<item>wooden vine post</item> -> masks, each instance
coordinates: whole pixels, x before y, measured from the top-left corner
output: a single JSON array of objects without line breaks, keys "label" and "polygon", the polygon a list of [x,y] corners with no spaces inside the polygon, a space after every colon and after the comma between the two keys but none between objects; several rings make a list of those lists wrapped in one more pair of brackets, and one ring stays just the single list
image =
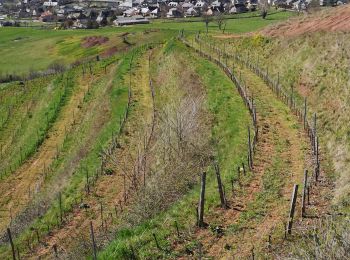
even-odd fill
[{"label": "wooden vine post", "polygon": [[223,189],[223,187],[220,173],[220,169],[218,164],[215,160],[214,165],[215,171],[217,179],[218,188],[219,196],[220,194],[221,207],[225,209],[227,208],[227,205],[225,195]]},{"label": "wooden vine post", "polygon": [[305,216],[306,206],[307,188],[307,184],[308,172],[305,168],[304,175],[303,189],[302,198],[302,218],[306,217]]},{"label": "wooden vine post", "polygon": [[317,131],[317,127],[316,123],[317,119],[316,113],[314,113],[313,124],[313,149],[314,155],[316,155],[316,139]]},{"label": "wooden vine post", "polygon": [[202,250],[202,246],[201,242],[199,242],[198,247],[198,259],[201,260],[202,260],[202,256],[203,254]]},{"label": "wooden vine post", "polygon": [[244,162],[242,162],[242,164],[243,174],[246,175],[246,171]]},{"label": "wooden vine post", "polygon": [[92,243],[93,255],[93,259],[96,260],[97,260],[96,242],[95,241],[94,233],[92,221],[90,221],[90,232]]},{"label": "wooden vine post", "polygon": [[294,184],[292,196],[291,201],[289,216],[288,220],[287,229],[287,233],[290,234],[291,234],[292,227],[294,216],[296,203],[297,199],[298,185],[296,184]]},{"label": "wooden vine post", "polygon": [[57,245],[55,244],[54,243],[53,248],[55,256],[55,258],[58,258],[58,254]]},{"label": "wooden vine post", "polygon": [[206,177],[206,172],[203,172],[201,176],[201,183],[200,196],[198,210],[198,218],[197,222],[199,227],[204,227],[204,213],[205,195]]},{"label": "wooden vine post", "polygon": [[152,233],[153,237],[155,241],[156,246],[158,249],[159,250],[163,249],[161,248],[160,245],[158,241],[155,233]]},{"label": "wooden vine post", "polygon": [[307,115],[307,100],[305,96],[304,103],[304,113],[303,120],[304,130],[306,130]]},{"label": "wooden vine post", "polygon": [[17,255],[17,259],[20,260],[21,259],[20,255],[20,251],[18,247],[16,249]]},{"label": "wooden vine post", "polygon": [[316,181],[317,183],[318,179],[320,171],[319,153],[319,140],[317,136],[315,138],[315,142],[316,158],[316,171],[315,173]]},{"label": "wooden vine post", "polygon": [[127,199],[126,195],[127,197],[126,192],[126,176],[124,173],[123,178],[123,185],[124,187],[123,192],[124,202],[125,204]]},{"label": "wooden vine post", "polygon": [[100,204],[100,209],[101,223],[101,224],[102,229],[104,225],[103,212],[103,205],[101,201]]},{"label": "wooden vine post", "polygon": [[253,168],[253,159],[252,150],[251,137],[250,128],[248,125],[248,162],[250,170],[254,169]]},{"label": "wooden vine post", "polygon": [[177,221],[175,221],[175,226],[178,238],[180,238],[180,233]]},{"label": "wooden vine post", "polygon": [[62,209],[62,195],[60,191],[59,194],[59,204],[60,218],[60,222],[62,225],[63,220]]},{"label": "wooden vine post", "polygon": [[10,228],[7,228],[7,232],[10,244],[11,245],[12,255],[13,260],[16,260],[16,254],[14,244],[13,242]]}]

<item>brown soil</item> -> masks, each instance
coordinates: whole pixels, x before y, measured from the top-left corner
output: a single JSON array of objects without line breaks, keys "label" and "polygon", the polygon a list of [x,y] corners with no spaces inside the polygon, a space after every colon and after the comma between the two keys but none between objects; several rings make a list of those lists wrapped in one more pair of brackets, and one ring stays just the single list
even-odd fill
[{"label": "brown soil", "polygon": [[251,36],[254,34],[252,33],[244,33],[242,34],[218,34],[213,36],[213,38],[222,39],[232,39]]},{"label": "brown soil", "polygon": [[309,95],[311,91],[311,89],[305,84],[299,84],[297,87],[298,93],[299,93],[304,97],[310,96]]},{"label": "brown soil", "polygon": [[322,31],[339,32],[350,32],[350,6],[346,5],[326,10],[309,15],[302,18],[298,17],[267,28],[262,30],[261,33],[268,36],[277,37],[288,37],[302,35],[304,34]]},{"label": "brown soil", "polygon": [[[350,32],[350,5],[341,6],[316,12],[312,14],[302,14],[303,16],[298,16],[277,24],[272,25],[260,31],[261,34],[272,37],[292,37],[305,34],[324,31],[331,32]],[[249,32],[250,33],[236,34],[219,34],[212,37],[222,39],[230,39],[253,36],[256,32],[255,33]]]},{"label": "brown soil", "polygon": [[85,48],[90,48],[92,47],[101,45],[107,42],[109,39],[108,37],[98,36],[91,36],[83,38],[82,46]]},{"label": "brown soil", "polygon": [[113,55],[117,52],[118,52],[118,48],[116,47],[112,47],[108,49],[101,53],[101,57],[104,58],[105,58],[109,57]]}]

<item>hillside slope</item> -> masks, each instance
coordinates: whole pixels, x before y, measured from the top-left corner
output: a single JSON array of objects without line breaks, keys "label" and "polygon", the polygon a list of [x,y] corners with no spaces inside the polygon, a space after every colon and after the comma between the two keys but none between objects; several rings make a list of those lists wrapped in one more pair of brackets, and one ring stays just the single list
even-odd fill
[{"label": "hillside slope", "polygon": [[289,20],[264,29],[261,31],[263,35],[269,36],[286,37],[284,36],[290,37],[322,31],[327,32],[350,32],[350,6],[349,5],[345,6],[342,6],[330,9],[326,9],[320,12],[313,13],[312,15],[302,15]]},{"label": "hillside slope", "polygon": [[[264,30],[265,35],[220,39],[201,34],[198,39],[186,31],[186,39],[192,43],[193,49],[174,39],[158,44],[136,47],[105,60],[94,62],[89,74],[87,65],[82,65],[71,71],[74,88],[48,132],[48,137],[30,159],[11,175],[5,175],[0,184],[4,196],[0,201],[1,209],[5,209],[0,228],[2,235],[0,256],[5,259],[11,254],[6,231],[7,226],[11,228],[17,252],[27,258],[45,258],[79,259],[92,254],[97,247],[100,259],[211,258],[264,258],[287,254],[286,244],[297,241],[302,231],[310,231],[322,219],[337,212],[329,205],[340,206],[343,212],[349,207],[350,178],[349,166],[350,158],[350,132],[348,128],[350,51],[349,34],[337,31],[323,32],[327,28],[338,28],[342,21],[336,19],[335,10],[348,10],[348,7],[322,12],[322,17],[332,17],[325,26],[316,15],[295,19],[282,25]],[[237,53],[265,69],[282,84],[285,92],[301,104],[307,98],[309,120],[316,111],[321,154],[321,177],[311,189],[306,218],[301,218],[301,196],[304,168],[314,171],[314,155],[300,117],[286,100],[279,99],[269,83],[242,62],[224,56],[224,52]],[[285,229],[293,184],[300,184],[293,234],[286,239]],[[198,225],[199,174],[207,172],[203,227]],[[233,84],[233,77],[216,65],[226,59],[226,66],[231,67],[241,84]],[[246,165],[250,138],[254,139],[253,156],[254,165],[250,171]],[[293,27],[299,28],[304,22],[305,26],[287,39],[269,36],[283,35]],[[216,174],[220,176],[225,202],[220,199]],[[212,54],[210,59],[197,56],[195,49]],[[49,167],[46,154],[42,150],[51,147],[49,157],[53,166]],[[332,181],[338,176],[334,202]],[[8,115],[6,106],[0,108],[1,115]],[[259,134],[251,136],[250,129],[258,129]],[[256,122],[248,102],[256,111]],[[92,246],[93,229],[97,244]],[[221,49],[216,52],[211,48],[213,44]],[[67,123],[71,125],[67,132],[63,127]],[[247,95],[241,99],[242,87]],[[25,203],[13,205],[16,199]],[[133,37],[141,38],[143,34],[136,33]],[[0,132],[0,141],[7,137]],[[26,102],[18,108],[26,109]],[[153,41],[162,35],[157,33]],[[23,189],[9,189],[16,186]],[[321,27],[312,26],[313,22]]]},{"label": "hillside slope", "polygon": [[[258,35],[227,40],[232,44],[235,52],[242,53],[245,57],[250,56],[253,62],[258,62],[262,68],[268,68],[270,74],[275,78],[279,77],[280,82],[288,93],[293,93],[301,105],[306,97],[310,106],[308,111],[310,117],[316,112],[319,127],[320,141],[325,153],[329,155],[324,158],[328,160],[331,175],[338,176],[334,202],[349,206],[350,182],[350,172],[349,168],[350,154],[349,130],[348,125],[350,107],[349,101],[350,89],[350,42],[349,21],[343,17],[350,17],[350,6],[326,10],[309,16],[289,21],[262,31],[266,36]],[[281,36],[272,38],[266,35]],[[284,38],[287,34],[291,37]],[[328,17],[326,20],[321,17]],[[292,28],[297,28],[294,32]]]},{"label": "hillside slope", "polygon": [[[294,257],[317,259],[349,259],[349,253],[344,245],[349,242],[346,234],[350,231],[346,226],[349,221],[348,215],[350,207],[350,133],[349,129],[350,95],[350,29],[349,24],[350,10],[349,5],[325,10],[318,13],[291,19],[286,22],[265,29],[253,35],[246,35],[242,37],[213,37],[210,44],[233,54],[238,54],[248,64],[258,65],[274,81],[278,82],[289,99],[294,98],[296,106],[303,109],[305,100],[307,101],[307,117],[312,123],[316,122],[321,154],[321,174],[325,179],[321,181],[318,190],[328,187],[333,194],[329,193],[317,197],[311,204],[318,203],[323,205],[322,199],[331,200],[331,211],[327,213],[323,210],[315,216],[314,226],[319,228],[312,230],[303,227],[296,237],[291,240]],[[285,255],[291,253],[285,247],[281,247],[279,254]]]}]

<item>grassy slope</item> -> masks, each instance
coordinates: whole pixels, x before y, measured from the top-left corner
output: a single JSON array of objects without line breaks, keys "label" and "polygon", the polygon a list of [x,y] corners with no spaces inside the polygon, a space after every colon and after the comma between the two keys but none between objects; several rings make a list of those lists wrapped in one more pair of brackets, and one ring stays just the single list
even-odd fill
[{"label": "grassy slope", "polygon": [[[71,88],[75,87],[73,83],[75,77],[81,74],[82,68],[80,67],[68,72],[62,76],[55,76],[39,78],[32,81],[25,82],[25,86],[15,83],[0,85],[1,102],[0,105],[0,157],[5,163],[0,166],[0,175],[1,177],[15,171],[28,158],[36,152],[38,148],[47,136],[48,131],[58,115],[61,108],[64,104],[71,91]],[[80,46],[81,37],[75,36],[66,39],[57,46],[63,52],[70,55],[78,55],[84,53],[85,49]],[[169,36],[169,34],[163,34],[157,33],[139,33],[128,36],[128,41],[132,44],[136,44],[141,38],[144,42],[151,41],[160,41]],[[119,52],[125,49],[128,45],[122,42],[118,34],[117,36],[111,36],[111,41],[105,48],[112,46],[116,47]],[[52,31],[45,31],[46,34],[41,33],[40,36],[50,37]],[[70,46],[70,43],[74,45],[73,50]],[[68,81],[63,77],[69,77]]]},{"label": "grassy slope", "polygon": [[[83,202],[91,206],[88,210],[80,209],[77,204],[72,211],[67,214],[64,224],[53,231],[52,236],[45,236],[45,244],[50,246],[39,245],[33,251],[33,255],[47,257],[52,254],[51,245],[56,243],[68,253],[65,257],[70,258],[77,256],[82,257],[91,248],[86,249],[85,244],[84,236],[89,237],[88,233],[90,221],[93,221],[95,228],[102,221],[100,213],[100,205],[103,205],[104,211],[104,216],[113,216],[111,222],[103,217],[108,223],[108,229],[112,229],[119,220],[114,218],[116,202],[118,198],[122,197],[123,183],[120,166],[125,170],[133,161],[129,158],[135,156],[136,148],[139,144],[139,136],[149,129],[143,123],[142,117],[151,120],[149,114],[152,110],[151,94],[150,94],[147,69],[148,69],[148,53],[143,54],[146,50],[142,50],[134,56],[131,72],[129,72],[129,61],[132,54],[130,52],[118,68],[118,79],[115,83],[124,89],[128,86],[131,74],[132,89],[133,89],[131,108],[122,134],[117,137],[118,141],[118,147],[111,156],[114,163],[107,164],[107,168],[114,171],[114,175],[100,175],[98,179],[91,188],[93,191],[88,195],[82,195]],[[105,239],[105,233],[97,227],[95,233],[96,237],[103,236],[103,242]],[[121,162],[127,160],[125,167],[123,163],[115,164],[115,161]],[[119,115],[114,115],[114,119],[119,119]],[[93,167],[99,163],[92,162]],[[118,129],[119,125],[114,125],[115,129]],[[68,202],[67,207],[69,211],[70,204]],[[82,193],[82,189],[77,192]],[[120,97],[116,100],[121,101]],[[140,73],[141,71],[146,73]],[[118,104],[119,102],[113,102]]]},{"label": "grassy slope", "polygon": [[[195,22],[184,22],[156,20],[150,24],[120,28],[105,28],[97,30],[67,30],[61,31],[45,30],[26,28],[0,28],[0,55],[2,58],[0,61],[0,74],[14,73],[19,75],[28,73],[31,70],[42,70],[57,60],[67,63],[71,63],[78,59],[96,54],[106,49],[106,48],[120,44],[120,39],[116,35],[126,32],[138,32],[147,29],[164,29],[161,35],[175,33],[182,29],[194,31],[205,31],[205,25],[203,21]],[[255,30],[272,23],[290,17],[294,13],[286,12],[282,12],[273,14],[264,20],[259,17],[239,19],[231,19],[227,21],[226,31],[232,33],[241,33]],[[87,49],[81,48],[80,43],[82,38],[87,36],[100,35],[111,37],[110,43],[102,46],[97,46]],[[209,32],[218,32],[217,23],[213,22],[209,24]],[[134,36],[130,36],[140,42],[149,36],[140,34]],[[153,39],[156,36],[152,35]]]},{"label": "grassy slope", "polygon": [[[230,47],[245,57],[249,51],[250,58],[255,61],[259,60],[260,66],[269,69],[269,74],[276,78],[279,72],[279,79],[287,93],[291,93],[292,89],[301,107],[305,96],[308,101],[308,115],[310,122],[314,112],[317,112],[318,134],[320,138],[321,154],[321,164],[322,174],[329,180],[336,180],[336,185],[334,190],[335,196],[333,203],[334,209],[347,213],[350,207],[349,195],[350,191],[349,168],[350,154],[348,121],[349,107],[349,65],[350,55],[349,34],[337,32],[318,32],[285,39],[281,38],[266,38],[259,36],[231,39],[226,41],[226,49],[230,51]],[[293,240],[293,250],[297,257],[304,258],[335,258],[344,259],[348,257],[344,245],[348,239],[344,236],[349,230],[342,227],[348,224],[348,215],[328,218],[328,216],[321,213],[323,221],[316,224],[317,232],[306,232],[300,235],[298,240]],[[321,197],[327,200],[333,199],[329,192]],[[325,181],[320,187],[320,191],[326,185]],[[223,45],[223,40],[219,43]],[[314,242],[314,238],[319,239]],[[233,44],[228,45],[229,41]],[[284,251],[285,247],[280,249]]]},{"label": "grassy slope", "polygon": [[[47,233],[46,226],[53,226],[57,223],[58,205],[56,198],[58,191],[62,190],[63,211],[70,211],[72,202],[79,197],[84,190],[84,186],[85,172],[94,173],[100,164],[99,152],[102,147],[107,145],[111,137],[119,128],[119,118],[123,115],[127,101],[127,87],[120,83],[124,75],[128,70],[130,55],[124,57],[122,62],[118,69],[118,74],[112,74],[113,78],[111,87],[107,89],[109,77],[103,77],[104,64],[98,64],[99,68],[95,68],[94,72],[103,76],[93,83],[90,92],[84,99],[83,103],[79,105],[85,113],[81,119],[76,111],[76,119],[82,122],[76,122],[78,125],[73,128],[65,139],[59,158],[53,162],[51,175],[46,180],[46,184],[35,199],[40,202],[42,200],[46,201],[51,204],[47,212],[39,219],[35,220],[31,227],[39,230],[39,233]],[[15,241],[22,246],[21,251],[25,251],[24,245],[24,241],[32,236],[32,229],[26,229],[24,233]],[[7,248],[2,247],[0,253],[7,253]],[[96,108],[96,106],[101,107],[103,110]],[[70,176],[72,170],[75,174]],[[100,112],[104,113],[103,118]],[[94,107],[93,111],[89,111]],[[91,135],[95,136],[91,139]],[[101,106],[102,103],[106,105]]]},{"label": "grassy slope", "polygon": [[[58,211],[57,198],[58,192],[62,191],[63,205],[63,211],[70,211],[72,203],[75,203],[84,191],[86,171],[91,176],[100,166],[100,150],[107,145],[113,134],[115,135],[119,128],[119,120],[124,113],[127,97],[127,88],[123,79],[129,68],[129,61],[134,52],[129,52],[125,54],[120,54],[118,59],[122,59],[122,63],[112,74],[112,78],[104,76],[105,65],[110,65],[106,68],[108,72],[116,68],[116,58],[114,57],[92,64],[93,70],[93,75],[83,76],[81,66],[65,73],[75,80],[74,92],[78,92],[70,102],[71,111],[65,111],[64,117],[58,113],[51,114],[52,107],[51,103],[55,105],[54,111],[61,107],[56,104],[56,95],[63,100],[71,97],[61,95],[60,87],[60,79],[65,82],[65,78],[58,75],[55,84],[49,84],[51,77],[26,82],[26,91],[23,91],[22,86],[13,87],[16,83],[2,84],[1,91],[6,94],[2,96],[5,101],[1,110],[6,117],[6,106],[16,104],[13,108],[13,114],[26,118],[27,114],[22,111],[27,109],[26,103],[32,101],[32,91],[38,104],[34,114],[30,116],[29,125],[24,119],[21,125],[12,124],[22,133],[21,138],[22,142],[17,141],[15,146],[1,146],[4,156],[12,153],[21,146],[25,147],[23,154],[28,149],[32,149],[38,131],[42,135],[41,131],[47,131],[46,122],[46,114],[50,125],[56,126],[50,135],[50,140],[58,141],[58,146],[53,145],[50,150],[34,154],[33,160],[28,162],[32,178],[30,179],[24,166],[22,173],[26,174],[26,178],[22,178],[15,174],[11,177],[11,180],[4,183],[4,187],[10,185],[22,188],[16,190],[2,189],[5,196],[1,207],[5,209],[3,214],[5,226],[10,216],[7,204],[19,199],[22,203],[10,206],[15,223],[18,213],[25,208],[25,219],[19,220],[20,232],[29,225],[39,230],[39,234],[46,233],[48,226],[56,225]],[[139,39],[157,41],[163,40],[170,34],[144,33],[128,36],[128,41],[134,45]],[[25,252],[24,241],[33,235],[31,229],[26,229],[16,241]],[[32,226],[34,208],[39,208],[44,216],[36,220]],[[47,91],[34,92],[43,88],[37,83],[42,81],[48,84]],[[61,121],[65,122],[67,128],[63,127],[64,140],[58,140],[62,136]],[[11,135],[10,125],[4,122],[4,130]],[[80,93],[83,85],[88,84],[88,92]],[[15,153],[16,157],[8,157],[16,162],[21,153]],[[50,155],[56,152],[56,148],[59,148],[59,157]],[[7,253],[7,247],[1,247],[1,253]],[[19,93],[16,98],[7,98],[13,96],[18,89]],[[63,110],[67,110],[66,105],[62,101]],[[13,122],[21,120],[18,118],[11,118]],[[44,128],[39,125],[45,121]],[[12,226],[14,232],[18,226]],[[8,163],[4,166],[11,167]],[[24,207],[28,206],[29,211]],[[3,141],[7,139],[3,136]],[[45,157],[48,152],[49,157]]]},{"label": "grassy slope", "polygon": [[[279,21],[284,20],[294,15],[292,12],[276,12],[278,13],[273,13],[264,20],[260,17],[245,18],[239,19],[227,19],[227,23],[226,27],[225,32],[230,33],[242,33],[254,31],[259,29],[265,26]],[[159,21],[155,20],[151,26],[157,28],[177,30],[185,29],[187,31],[191,31],[195,32],[200,31],[205,32],[206,30],[205,24],[201,18],[194,19],[195,22],[179,22]],[[213,19],[209,24],[209,33],[221,33],[215,20],[214,16]],[[256,12],[251,14],[256,15]]]},{"label": "grassy slope", "polygon": [[[148,28],[154,28],[159,27],[168,28],[169,24],[152,24],[150,25],[137,27],[116,29],[109,28],[97,31],[78,31],[79,36],[70,37],[72,33],[71,31],[56,32],[50,31],[36,31],[19,28],[12,28],[10,29],[20,30],[15,32],[9,30],[0,42],[5,49],[16,42],[12,42],[18,36],[18,32],[25,33],[29,38],[31,34],[34,38],[30,38],[28,42],[41,44],[41,40],[45,41],[54,39],[55,42],[48,43],[51,45],[43,46],[47,48],[41,48],[44,53],[53,46],[56,50],[55,58],[63,57],[68,54],[73,55],[65,58],[73,60],[78,57],[82,57],[86,54],[81,49],[79,44],[80,38],[86,35],[86,33],[95,35],[96,34],[110,35],[114,35],[116,31],[121,32],[126,31],[137,31]],[[248,31],[258,28],[260,19],[252,18],[253,19],[233,20],[237,23],[231,23],[233,29],[237,32],[241,30]],[[84,177],[85,173],[82,169],[75,176],[70,188],[67,189],[67,194],[73,194],[64,197],[64,203],[67,210],[69,210],[69,205],[73,200],[77,185]],[[164,36],[163,32],[155,35],[139,33],[134,35],[128,36],[128,40],[136,43],[139,39],[152,38],[155,40],[161,40]],[[94,148],[92,148],[91,157],[87,156],[87,164],[82,163],[81,165],[86,165],[92,171],[97,168],[98,160],[95,151],[99,145],[95,144]],[[42,221],[40,221],[34,225],[44,232],[44,227],[48,223],[55,224],[57,209],[57,204],[54,210],[48,215],[52,216]],[[27,45],[22,43],[18,46],[24,46],[23,49],[16,50],[16,55],[12,53],[11,60],[17,60],[15,55],[26,57],[23,53],[27,52],[27,47],[33,47],[33,45]],[[78,133],[74,139],[65,141],[70,144],[67,149],[70,151],[78,149],[76,145],[80,139]],[[38,55],[41,57],[37,64],[38,64],[38,68],[44,68],[47,64],[41,64],[41,62],[48,62],[48,60],[52,61],[52,57],[45,55]],[[171,27],[174,32],[166,32],[166,37],[174,33],[179,29],[183,28],[184,23],[174,23]],[[228,148],[231,153],[237,150],[231,149],[234,144],[224,143],[223,146],[223,154],[227,153]],[[205,69],[204,62],[202,61],[202,67],[197,69],[199,74],[206,73],[211,67]],[[204,27],[203,23],[196,23],[195,27],[191,22],[191,29],[200,30]],[[108,131],[103,134],[102,141],[105,142],[111,137],[111,133]],[[23,71],[27,71],[29,66],[33,66],[32,62],[26,63],[24,62],[22,67]],[[232,135],[231,131],[241,131],[237,125],[238,128],[229,129],[225,130],[219,130]],[[212,80],[206,79],[206,84],[216,83],[215,81],[219,75],[214,75]],[[212,192],[214,195],[211,203],[216,203],[215,195],[217,198],[216,190],[212,187]],[[221,119],[226,125],[228,114],[223,113]],[[234,162],[226,160],[224,157],[221,162],[232,166]],[[224,105],[220,100],[222,97],[218,99],[219,103],[216,107]],[[232,118],[231,127],[236,120],[236,117]],[[236,111],[233,103],[232,106],[231,111]],[[223,172],[230,170],[223,166]],[[59,161],[64,160],[65,156],[59,158]],[[31,237],[28,232],[24,237]],[[56,55],[56,53],[61,51],[61,55]],[[231,137],[234,143],[234,137],[230,136]],[[103,84],[106,82],[101,82],[98,84]],[[116,92],[115,96],[120,96]],[[232,147],[226,147],[226,145],[230,145]],[[0,33],[7,32],[2,30]],[[279,19],[285,18],[281,16]],[[236,102],[240,103],[237,99]],[[83,183],[79,186],[82,187]],[[65,152],[63,149],[63,155]],[[213,31],[215,30],[213,26]]]},{"label": "grassy slope", "polygon": [[[0,121],[4,122],[0,130],[0,143],[3,155],[1,157],[4,163],[0,167],[1,178],[15,171],[25,160],[36,152],[40,145],[45,139],[52,124],[56,119],[59,114],[60,110],[65,103],[74,88],[74,78],[67,74],[55,77],[40,78],[26,83],[26,86],[21,86],[16,83],[8,84],[6,88],[0,90],[3,101],[0,106],[1,112]],[[9,110],[13,112],[8,114]]]},{"label": "grassy slope", "polygon": [[348,163],[350,159],[350,148],[348,124],[349,104],[349,95],[348,88],[350,79],[348,74],[350,57],[349,48],[349,35],[341,33],[326,33],[322,32],[309,35],[304,35],[288,39],[265,39],[261,37],[234,40],[235,47],[239,50],[250,48],[252,57],[259,55],[259,60],[263,67],[268,67],[271,73],[276,76],[279,71],[280,80],[287,92],[291,93],[291,85],[295,91],[300,105],[306,96],[310,107],[308,111],[310,121],[313,113],[317,112],[322,153],[331,155],[331,157],[324,156],[324,166],[330,176],[334,174],[340,176],[337,187],[335,202],[341,202],[345,207],[350,205],[349,199],[350,184]]},{"label": "grassy slope", "polygon": [[[233,254],[238,258],[247,257],[251,254],[250,249],[254,246],[256,256],[260,257],[268,255],[271,251],[266,248],[266,241],[270,234],[275,245],[283,243],[284,231],[283,222],[287,215],[288,202],[293,183],[302,183],[302,175],[304,167],[308,168],[307,160],[309,162],[307,139],[298,123],[298,119],[291,114],[289,108],[280,101],[276,97],[262,80],[249,70],[235,63],[234,69],[237,75],[241,75],[243,80],[254,97],[258,115],[258,122],[261,135],[255,158],[257,166],[253,174],[255,176],[262,175],[259,185],[254,179],[249,179],[243,190],[244,196],[237,196],[240,192],[235,188],[234,201],[246,209],[238,216],[237,220],[232,222],[228,228],[228,236],[220,239],[215,248],[209,243],[211,249],[209,253],[215,256]],[[226,249],[223,253],[224,243],[230,247],[233,252]],[[221,218],[218,222],[223,225],[225,218]],[[226,50],[231,48],[226,43]],[[201,45],[202,50],[205,50],[205,46]],[[323,208],[317,208],[319,213]],[[235,215],[230,215],[232,220]],[[217,57],[216,53],[211,54]],[[216,46],[220,45],[217,41]]]},{"label": "grassy slope", "polygon": [[[226,181],[233,174],[236,164],[242,160],[245,154],[245,150],[244,137],[246,133],[245,128],[249,121],[248,113],[245,109],[242,101],[229,80],[224,75],[217,67],[205,61],[194,56],[181,46],[173,45],[171,51],[177,52],[181,55],[188,55],[192,59],[188,59],[189,66],[193,66],[207,92],[208,106],[209,110],[213,113],[215,120],[215,125],[213,129],[213,137],[221,137],[218,147],[219,153],[226,156],[220,157],[220,161],[223,177]],[[168,251],[174,245],[170,245],[170,240],[174,239],[176,233],[173,221],[177,221],[181,232],[187,232],[193,229],[195,222],[194,208],[197,202],[199,189],[197,187],[167,211],[135,228],[121,230],[117,235],[116,240],[99,256],[103,259],[126,257],[130,252],[130,246],[133,246],[137,251],[139,258],[160,256],[164,257],[172,253]],[[218,205],[218,195],[215,186],[215,181],[212,170],[210,172],[208,180],[206,196],[207,198],[206,211],[209,211]],[[159,242],[164,251],[160,251],[156,250],[152,237],[152,232],[156,233]],[[185,247],[192,248],[196,245],[192,242],[184,242],[183,251]]]}]

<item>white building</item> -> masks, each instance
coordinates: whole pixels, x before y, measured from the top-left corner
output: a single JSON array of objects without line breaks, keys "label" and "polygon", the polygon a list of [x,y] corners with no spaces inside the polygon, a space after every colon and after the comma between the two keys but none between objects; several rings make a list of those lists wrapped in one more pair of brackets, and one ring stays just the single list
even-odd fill
[{"label": "white building", "polygon": [[54,2],[50,0],[45,2],[44,1],[43,6],[48,7],[54,7],[58,5],[58,3],[56,2]]}]

